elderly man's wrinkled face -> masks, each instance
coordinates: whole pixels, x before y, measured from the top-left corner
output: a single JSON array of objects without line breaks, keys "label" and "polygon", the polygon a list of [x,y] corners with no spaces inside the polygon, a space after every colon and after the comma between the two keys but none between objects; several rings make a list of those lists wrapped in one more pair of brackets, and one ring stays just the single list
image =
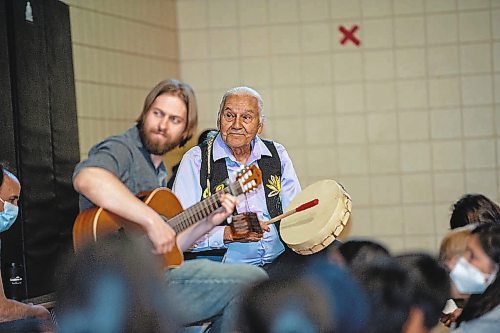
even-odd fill
[{"label": "elderly man's wrinkled face", "polygon": [[219,124],[219,128],[223,141],[232,149],[242,148],[249,145],[256,135],[261,133],[263,125],[260,121],[260,117],[257,98],[250,95],[241,94],[237,95],[233,95],[226,98],[224,107],[220,115]]}]

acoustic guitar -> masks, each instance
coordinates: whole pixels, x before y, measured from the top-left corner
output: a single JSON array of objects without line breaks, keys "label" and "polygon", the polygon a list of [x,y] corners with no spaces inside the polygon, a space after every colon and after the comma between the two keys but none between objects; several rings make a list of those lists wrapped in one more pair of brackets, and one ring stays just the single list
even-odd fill
[{"label": "acoustic guitar", "polygon": [[[226,181],[224,188],[211,196],[185,210],[173,192],[166,188],[159,188],[149,191],[139,193],[137,197],[154,210],[174,229],[177,234],[208,216],[221,206],[220,198],[223,193],[228,193],[234,196],[249,192],[258,187],[262,182],[262,171],[254,164],[243,169],[238,173],[234,182]],[[73,228],[73,241],[75,252],[91,241],[97,242],[103,236],[121,231],[128,233],[138,233],[144,235],[144,230],[138,225],[100,207],[96,207],[80,212],[75,221]],[[175,267],[181,265],[184,260],[182,253],[176,244],[171,251],[162,256],[164,267]]]}]

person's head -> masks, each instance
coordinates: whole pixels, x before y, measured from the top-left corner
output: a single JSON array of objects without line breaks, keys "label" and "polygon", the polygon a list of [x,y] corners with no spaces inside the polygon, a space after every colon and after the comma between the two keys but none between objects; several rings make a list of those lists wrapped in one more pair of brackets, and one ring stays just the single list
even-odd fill
[{"label": "person's head", "polygon": [[451,229],[465,226],[469,224],[484,223],[500,223],[500,206],[485,196],[480,194],[466,194],[459,199],[452,207],[452,212],[450,220],[450,225]]},{"label": "person's head", "polygon": [[369,329],[365,332],[376,333],[400,333],[409,317],[411,305],[411,294],[412,286],[408,272],[392,257],[379,256],[364,265],[357,266],[353,271],[358,280],[364,288],[370,301],[372,312],[370,319]]},{"label": "person's head", "polygon": [[3,164],[0,164],[1,171],[0,178],[1,178],[0,185],[0,232],[8,230],[16,220],[18,213],[18,202],[20,194],[21,187],[19,182],[17,178],[10,172],[6,168]]},{"label": "person's head", "polygon": [[157,84],[150,92],[145,99],[142,112],[138,118],[137,123],[142,141],[149,153],[156,155],[163,155],[172,149],[178,146],[182,146],[192,137],[197,125],[197,106],[195,96],[192,89],[188,84],[175,80],[166,80]]},{"label": "person's head", "polygon": [[203,143],[208,140],[217,135],[218,131],[217,129],[206,129],[200,133],[198,139],[198,143],[199,145]]},{"label": "person's head", "polygon": [[171,319],[175,314],[170,304],[166,303],[168,299],[164,287],[160,265],[145,242],[140,239],[129,239],[121,235],[108,235],[95,243],[91,243],[77,252],[75,256],[71,256],[60,272],[58,282],[56,312],[60,332],[91,332],[95,331],[118,332],[175,332],[176,325]]},{"label": "person's head", "polygon": [[449,270],[453,269],[457,261],[465,252],[467,244],[467,240],[471,234],[471,233],[475,225],[467,225],[467,226],[454,229],[447,233],[441,242],[440,247],[439,254],[439,258],[440,262],[444,264]]},{"label": "person's head", "polygon": [[409,274],[412,285],[412,308],[409,320],[406,324],[410,325],[418,331],[429,331],[438,324],[441,312],[450,296],[450,280],[447,272],[444,267],[440,265],[436,259],[426,254],[406,254],[397,256],[396,259],[402,267],[406,269]]},{"label": "person's head", "polygon": [[370,240],[360,239],[352,239],[340,245],[339,250],[345,261],[348,267],[349,266],[363,265],[369,262],[378,257],[389,257],[390,255],[389,251],[385,247],[380,244]]},{"label": "person's head", "polygon": [[482,225],[479,225],[473,230],[471,235],[467,241],[466,251],[464,257],[470,264],[486,275],[496,274],[498,271],[500,263],[500,225],[496,224],[486,224]]},{"label": "person's head", "polygon": [[455,271],[451,273],[451,277],[456,284],[468,289],[472,295],[466,304],[462,313],[458,319],[457,324],[461,322],[480,317],[500,304],[500,278],[498,278],[498,272],[500,264],[500,224],[487,223],[478,225],[473,231],[467,242],[467,246],[463,262],[459,261],[456,266],[460,266]]},{"label": "person's head", "polygon": [[223,140],[231,149],[236,149],[249,146],[256,135],[261,133],[264,121],[263,106],[263,100],[259,93],[253,89],[248,87],[236,87],[227,91],[222,98],[217,118],[217,125]]},{"label": "person's head", "polygon": [[303,274],[304,277],[320,288],[323,294],[327,299],[332,309],[332,316],[335,320],[334,325],[334,332],[351,333],[362,333],[366,332],[369,316],[370,318],[370,306],[367,295],[362,287],[346,267],[337,264],[333,262],[326,256],[321,256],[308,262]]},{"label": "person's head", "polygon": [[238,332],[245,333],[272,333],[276,332],[299,333],[306,333],[313,332],[328,333],[333,332],[334,320],[330,306],[321,289],[305,279],[289,279],[281,278],[267,280],[250,287],[243,295],[240,305],[238,316]]}]

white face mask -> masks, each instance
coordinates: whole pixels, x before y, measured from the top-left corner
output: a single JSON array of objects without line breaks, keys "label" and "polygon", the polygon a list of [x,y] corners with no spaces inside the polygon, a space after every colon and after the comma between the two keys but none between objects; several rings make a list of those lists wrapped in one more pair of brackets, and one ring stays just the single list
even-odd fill
[{"label": "white face mask", "polygon": [[0,198],[0,201],[2,201],[4,205],[3,211],[1,212],[0,213],[0,232],[3,232],[9,229],[15,221],[17,217],[19,208],[13,204]]},{"label": "white face mask", "polygon": [[455,266],[450,273],[450,277],[456,286],[459,292],[465,294],[482,294],[486,289],[495,279],[497,273],[487,274],[482,272],[477,268],[469,263],[463,256],[457,262]]}]

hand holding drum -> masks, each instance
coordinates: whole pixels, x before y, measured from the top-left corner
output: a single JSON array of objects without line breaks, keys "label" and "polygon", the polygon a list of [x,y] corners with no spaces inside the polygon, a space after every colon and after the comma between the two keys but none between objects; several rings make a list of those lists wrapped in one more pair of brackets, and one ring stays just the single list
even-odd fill
[{"label": "hand holding drum", "polygon": [[269,224],[275,223],[283,218],[312,207],[318,204],[319,200],[315,199],[301,205],[293,210],[287,212],[279,215],[268,221],[260,222],[255,213],[249,212],[233,216],[230,226],[230,234],[225,236],[226,240],[246,242],[258,241],[262,236],[264,231],[269,231]]}]

